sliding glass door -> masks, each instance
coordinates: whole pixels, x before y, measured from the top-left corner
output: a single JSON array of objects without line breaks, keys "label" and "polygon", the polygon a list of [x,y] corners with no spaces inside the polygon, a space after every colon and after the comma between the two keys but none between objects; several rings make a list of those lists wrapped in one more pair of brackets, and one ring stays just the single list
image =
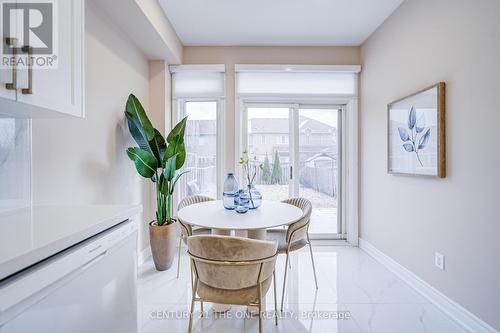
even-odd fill
[{"label": "sliding glass door", "polygon": [[296,163],[298,167],[294,181],[296,186],[294,193],[299,196],[309,199],[313,204],[312,221],[309,231],[312,234],[323,237],[341,234],[340,221],[339,202],[341,186],[340,168],[341,152],[341,132],[339,126],[341,122],[341,114],[340,109],[326,106],[321,108],[316,106],[306,107],[300,106],[298,110],[298,142]]},{"label": "sliding glass door", "polygon": [[266,200],[283,200],[290,197],[305,197],[313,203],[313,212],[310,233],[313,238],[342,238],[342,229],[340,203],[342,184],[341,160],[342,146],[342,107],[330,105],[272,104],[247,103],[244,107],[246,140],[245,144],[252,159],[255,155],[254,163],[263,165],[256,178],[256,184]]},{"label": "sliding glass door", "polygon": [[251,163],[264,165],[262,169],[257,168],[256,184],[266,200],[286,200],[290,195],[290,187],[291,183],[290,170],[291,163],[290,156],[290,109],[286,107],[267,105],[247,107],[248,131],[248,152],[251,159],[256,158]]}]

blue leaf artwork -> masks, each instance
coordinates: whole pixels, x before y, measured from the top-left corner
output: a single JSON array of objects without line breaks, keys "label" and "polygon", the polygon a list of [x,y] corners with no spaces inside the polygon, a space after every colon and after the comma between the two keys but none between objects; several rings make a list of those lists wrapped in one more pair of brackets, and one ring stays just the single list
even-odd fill
[{"label": "blue leaf artwork", "polygon": [[[419,151],[425,148],[429,141],[431,134],[431,129],[429,128],[425,131],[425,117],[423,113],[420,116],[417,121],[417,113],[414,107],[412,106],[409,111],[408,116],[408,130],[404,128],[398,127],[398,130],[400,138],[403,143],[402,146],[405,151],[409,153],[414,153],[420,165],[423,166],[423,164],[420,158]],[[420,133],[424,132],[423,134]]]},{"label": "blue leaf artwork", "polygon": [[403,148],[408,152],[412,152],[414,151],[413,144],[407,143],[405,144],[403,144]]},{"label": "blue leaf artwork", "polygon": [[425,117],[423,113],[422,114],[419,118],[416,123],[416,131],[417,133],[421,133],[425,128]]},{"label": "blue leaf artwork", "polygon": [[418,147],[419,150],[424,149],[427,144],[429,140],[430,134],[430,129],[428,129],[425,133],[420,139]]},{"label": "blue leaf artwork", "polygon": [[406,129],[399,127],[398,129],[400,137],[403,142],[406,142],[410,140],[410,137],[407,131],[406,130]]},{"label": "blue leaf artwork", "polygon": [[413,106],[410,109],[408,121],[408,127],[411,131],[414,127],[416,122],[416,112]]}]

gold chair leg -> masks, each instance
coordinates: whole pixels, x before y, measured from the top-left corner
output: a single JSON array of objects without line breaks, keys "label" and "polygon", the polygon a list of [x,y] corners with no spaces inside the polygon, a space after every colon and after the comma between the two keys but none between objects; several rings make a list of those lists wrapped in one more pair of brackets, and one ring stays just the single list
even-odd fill
[{"label": "gold chair leg", "polygon": [[285,293],[286,284],[288,267],[289,255],[288,251],[286,254],[285,270],[284,277],[282,294],[281,307],[281,312],[283,312],[284,303]]},{"label": "gold chair leg", "polygon": [[259,301],[258,308],[259,329],[259,333],[262,333],[262,298],[261,283],[259,283],[258,290],[258,297]]},{"label": "gold chair leg", "polygon": [[204,317],[204,304],[202,300],[201,303],[201,317]]},{"label": "gold chair leg", "polygon": [[192,297],[190,315],[188,329],[188,333],[191,333],[192,331],[193,312],[194,312],[195,299],[197,287],[197,283],[198,283],[197,279],[195,279],[193,287]]},{"label": "gold chair leg", "polygon": [[180,268],[181,254],[181,249],[182,239],[182,235],[180,235],[179,240],[179,244],[178,257],[177,274],[177,280],[179,277]]},{"label": "gold chair leg", "polygon": [[316,290],[318,289],[318,284],[316,272],[314,259],[313,256],[312,246],[309,238],[309,234],[307,232],[307,238],[310,251],[311,258],[313,270],[315,280]]},{"label": "gold chair leg", "polygon": [[276,274],[274,269],[273,273],[273,277],[274,291],[274,297],[275,315],[275,325],[278,326],[278,318],[277,301],[277,296],[276,279]]}]

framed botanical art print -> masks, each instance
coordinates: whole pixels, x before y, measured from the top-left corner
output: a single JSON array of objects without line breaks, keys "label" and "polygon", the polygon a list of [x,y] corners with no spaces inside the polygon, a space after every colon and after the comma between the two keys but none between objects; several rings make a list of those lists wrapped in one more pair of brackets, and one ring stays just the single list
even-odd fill
[{"label": "framed botanical art print", "polygon": [[440,83],[388,104],[388,172],[392,174],[401,174],[431,176],[444,178],[446,174],[445,157],[445,82]]}]

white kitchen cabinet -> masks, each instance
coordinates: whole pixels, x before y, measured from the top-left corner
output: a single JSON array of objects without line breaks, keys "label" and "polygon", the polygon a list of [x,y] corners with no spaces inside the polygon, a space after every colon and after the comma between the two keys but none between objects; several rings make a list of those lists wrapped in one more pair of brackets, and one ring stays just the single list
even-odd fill
[{"label": "white kitchen cabinet", "polygon": [[[84,0],[54,0],[54,15],[57,19],[53,21],[56,41],[57,68],[38,68],[34,66],[19,66],[15,72],[17,75],[16,90],[7,90],[6,83],[12,82],[13,70],[1,69],[0,74],[0,114],[18,117],[34,118],[67,116],[84,117],[84,41],[85,37],[84,20],[85,13]],[[28,45],[24,45],[23,39],[23,33],[18,31],[16,36],[21,47],[25,47],[19,54],[26,56],[28,51]],[[22,29],[22,24],[15,25]]]}]

